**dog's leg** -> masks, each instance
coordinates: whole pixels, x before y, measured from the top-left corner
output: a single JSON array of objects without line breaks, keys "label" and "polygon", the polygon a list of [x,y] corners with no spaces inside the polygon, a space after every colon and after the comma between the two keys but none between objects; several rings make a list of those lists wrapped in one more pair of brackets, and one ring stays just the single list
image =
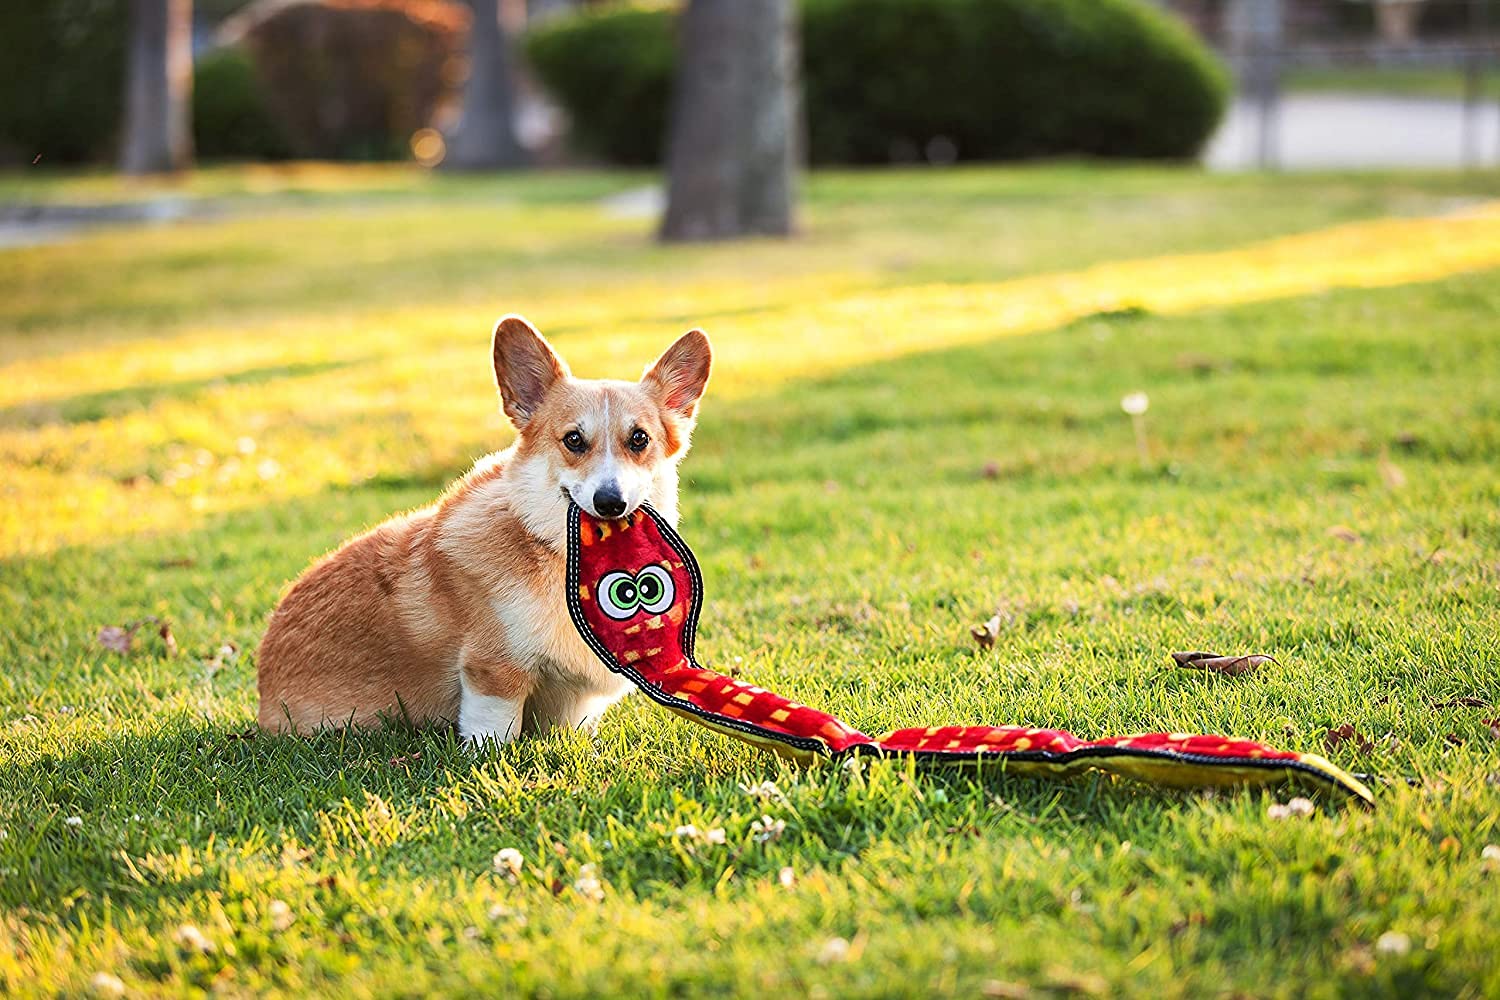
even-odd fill
[{"label": "dog's leg", "polygon": [[489,740],[503,745],[520,734],[524,708],[531,686],[532,677],[525,671],[507,664],[469,662],[466,657],[460,668],[461,691],[459,717],[459,733],[461,738],[475,746]]},{"label": "dog's leg", "polygon": [[581,729],[592,735],[596,730],[600,718],[608,707],[632,689],[623,683],[621,690],[604,692],[563,683],[543,683],[534,692],[527,704],[527,732],[542,733],[552,728],[570,728]]}]

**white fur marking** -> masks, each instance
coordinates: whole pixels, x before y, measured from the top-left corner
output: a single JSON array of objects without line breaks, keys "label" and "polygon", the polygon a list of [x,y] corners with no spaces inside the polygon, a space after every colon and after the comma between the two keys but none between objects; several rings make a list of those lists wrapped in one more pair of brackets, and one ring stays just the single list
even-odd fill
[{"label": "white fur marking", "polygon": [[459,731],[461,738],[476,746],[488,740],[504,745],[520,733],[525,698],[511,699],[480,694],[471,688],[460,664],[459,671],[461,690],[459,721]]}]

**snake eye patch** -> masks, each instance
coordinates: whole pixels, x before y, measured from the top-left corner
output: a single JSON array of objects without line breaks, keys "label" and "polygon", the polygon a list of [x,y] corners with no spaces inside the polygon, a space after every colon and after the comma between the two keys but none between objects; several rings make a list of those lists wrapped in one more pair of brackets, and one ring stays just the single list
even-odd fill
[{"label": "snake eye patch", "polygon": [[597,588],[599,608],[613,620],[627,620],[641,611],[657,614],[670,608],[675,598],[675,587],[670,573],[660,565],[648,565],[634,574],[618,570],[607,573],[600,580]]}]

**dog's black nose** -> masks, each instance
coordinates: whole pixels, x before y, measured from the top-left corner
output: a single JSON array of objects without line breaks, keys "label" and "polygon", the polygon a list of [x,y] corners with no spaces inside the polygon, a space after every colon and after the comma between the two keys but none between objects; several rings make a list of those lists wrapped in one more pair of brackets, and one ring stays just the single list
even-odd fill
[{"label": "dog's black nose", "polygon": [[593,501],[595,510],[600,516],[608,518],[618,517],[626,511],[626,504],[616,484],[610,483],[599,488],[594,495]]}]

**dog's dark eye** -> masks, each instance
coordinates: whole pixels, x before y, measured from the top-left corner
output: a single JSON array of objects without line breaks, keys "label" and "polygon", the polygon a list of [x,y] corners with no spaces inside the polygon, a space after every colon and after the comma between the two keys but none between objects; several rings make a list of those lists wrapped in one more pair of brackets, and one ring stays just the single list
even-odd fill
[{"label": "dog's dark eye", "polygon": [[636,452],[641,452],[649,445],[650,441],[649,435],[643,430],[639,428],[635,428],[632,432],[629,441],[629,447]]},{"label": "dog's dark eye", "polygon": [[562,439],[564,446],[570,451],[574,453],[583,453],[587,448],[587,443],[579,431],[573,430],[565,434]]}]

